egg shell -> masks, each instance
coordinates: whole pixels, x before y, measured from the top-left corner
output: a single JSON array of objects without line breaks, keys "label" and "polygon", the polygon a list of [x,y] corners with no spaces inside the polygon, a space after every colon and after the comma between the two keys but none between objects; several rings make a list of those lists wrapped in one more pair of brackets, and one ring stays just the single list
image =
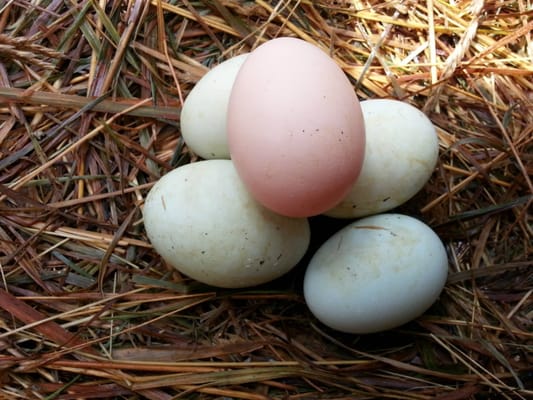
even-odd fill
[{"label": "egg shell", "polygon": [[444,287],[447,277],[447,256],[444,246],[436,234],[424,223],[414,218],[399,214],[381,214],[364,218],[349,225],[337,232],[322,245],[313,256],[306,271],[304,279],[304,296],[310,311],[324,324],[336,330],[351,333],[371,333],[390,329],[411,321],[425,312],[435,301]]},{"label": "egg shell", "polygon": [[198,281],[218,287],[233,288],[252,286],[267,282],[284,274],[297,264],[306,251],[309,244],[310,232],[307,219],[297,219],[280,216],[268,210],[256,202],[248,193],[239,178],[230,160],[206,160],[182,166],[163,176],[150,191],[146,198],[143,211],[145,228],[152,245],[164,260],[181,272]]},{"label": "egg shell", "polygon": [[410,104],[395,100],[378,99],[362,101],[361,105],[366,129],[366,140],[365,157],[360,175],[345,198],[332,209],[327,211],[326,215],[339,218],[355,218],[388,211],[404,203],[420,191],[430,178],[438,160],[438,137],[434,126],[425,114]]},{"label": "egg shell", "polygon": [[319,214],[331,208],[346,195],[359,173],[364,155],[364,126],[360,105],[352,86],[341,68],[321,49],[302,40],[291,38],[279,38],[264,43],[252,52],[241,67],[233,87],[228,106],[228,141],[231,155],[240,176],[251,193],[259,202],[275,212],[292,217],[304,217]]},{"label": "egg shell", "polygon": [[228,102],[234,81],[241,66],[249,53],[245,53],[227,60],[219,64],[206,73],[196,84],[185,99],[180,117],[182,136],[188,147],[195,153],[205,159],[221,158],[230,159],[226,130],[227,121],[226,121]]}]

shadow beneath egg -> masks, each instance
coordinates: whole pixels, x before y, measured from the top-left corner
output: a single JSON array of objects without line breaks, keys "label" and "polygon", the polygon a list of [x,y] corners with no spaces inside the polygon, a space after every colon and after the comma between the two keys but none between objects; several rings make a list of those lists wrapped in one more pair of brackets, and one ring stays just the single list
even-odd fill
[{"label": "shadow beneath egg", "polygon": [[324,243],[334,234],[355,220],[349,219],[341,219],[333,218],[321,215],[318,216],[310,217],[309,221],[311,233],[310,242],[308,249],[302,258],[296,266],[283,276],[265,284],[257,287],[257,289],[269,289],[279,291],[289,291],[299,295],[303,295],[303,280],[306,268],[314,254],[320,247]]}]

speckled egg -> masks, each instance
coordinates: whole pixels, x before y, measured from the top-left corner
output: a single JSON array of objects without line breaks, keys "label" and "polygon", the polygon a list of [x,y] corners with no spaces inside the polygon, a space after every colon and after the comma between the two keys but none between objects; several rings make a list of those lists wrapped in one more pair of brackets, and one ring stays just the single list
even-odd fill
[{"label": "speckled egg", "polygon": [[143,212],[145,229],[152,244],[165,261],[184,274],[198,281],[218,287],[237,288],[258,285],[279,277],[294,267],[305,253],[309,244],[310,231],[307,219],[290,218],[276,214],[262,206],[251,197],[240,180],[230,160],[206,160],[182,166],[164,175],[151,189],[145,201]]},{"label": "speckled egg", "polygon": [[304,295],[308,306],[317,319],[333,329],[349,333],[372,333],[397,327],[420,316],[435,302],[444,287],[447,277],[448,266],[446,250],[436,233],[428,226],[415,218],[399,214],[380,214],[361,219],[348,225],[329,238],[314,254],[305,273],[304,284]]},{"label": "speckled egg", "polygon": [[231,156],[239,175],[254,198],[266,207],[280,214],[293,217],[304,217],[319,214],[331,208],[345,197],[359,174],[363,162],[365,142],[364,125],[360,104],[350,82],[342,70],[326,52],[310,43],[294,38],[279,38],[267,42],[252,51],[239,70],[229,99],[227,122],[228,142]]},{"label": "speckled egg", "polygon": [[355,218],[388,211],[404,203],[421,190],[433,173],[438,159],[439,141],[434,125],[424,113],[408,103],[395,100],[378,99],[361,101],[361,105],[366,128],[366,146],[364,163],[359,177],[343,200],[332,209],[327,211],[325,215],[341,218]]}]

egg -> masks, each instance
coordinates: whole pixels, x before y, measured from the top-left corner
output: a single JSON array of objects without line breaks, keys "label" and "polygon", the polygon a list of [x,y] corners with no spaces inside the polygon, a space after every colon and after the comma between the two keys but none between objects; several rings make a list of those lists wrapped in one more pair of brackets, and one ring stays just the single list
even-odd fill
[{"label": "egg", "polygon": [[350,82],[339,66],[321,49],[300,39],[290,38],[277,38],[263,44],[252,51],[239,70],[229,100],[227,120],[227,130],[230,153],[239,175],[254,198],[266,207],[280,214],[293,217],[305,217],[319,214],[331,208],[344,198],[359,174],[364,155],[364,124],[358,99]]},{"label": "egg", "polygon": [[350,224],[333,235],[313,255],[304,276],[304,296],[309,309],[316,318],[329,327],[342,332],[363,334],[382,331],[397,327],[420,316],[435,302],[444,287],[447,277],[447,257],[445,249],[438,236],[424,223],[409,216],[398,214],[381,214],[364,218]]},{"label": "egg", "polygon": [[221,158],[230,159],[226,130],[226,121],[228,101],[234,81],[241,66],[249,53],[245,53],[227,60],[219,64],[206,73],[197,83],[185,99],[180,117],[181,133],[186,144],[196,154],[205,159]]},{"label": "egg", "polygon": [[362,101],[361,106],[366,128],[366,140],[365,157],[360,175],[344,199],[325,214],[332,217],[343,218],[355,218],[388,211],[404,203],[420,191],[429,179],[436,165],[438,157],[438,137],[434,126],[426,115],[410,104],[396,100],[379,99]]},{"label": "egg", "polygon": [[307,219],[288,218],[274,213],[259,204],[250,196],[240,180],[230,160],[205,160],[182,166],[164,175],[152,188],[146,198],[143,209],[144,223],[147,235],[155,249],[165,261],[187,276],[201,282],[218,287],[233,288],[252,286],[267,282],[283,275],[296,265],[306,251],[309,244],[310,231]]}]

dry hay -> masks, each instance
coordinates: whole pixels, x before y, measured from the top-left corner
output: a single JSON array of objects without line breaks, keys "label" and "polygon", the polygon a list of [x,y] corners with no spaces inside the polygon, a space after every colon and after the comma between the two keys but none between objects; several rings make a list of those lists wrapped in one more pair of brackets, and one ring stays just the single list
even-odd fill
[{"label": "dry hay", "polygon": [[[100,398],[135,399],[254,399],[381,398],[408,399],[526,399],[533,395],[533,270],[532,265],[533,77],[532,7],[528,1],[361,1],[205,1],[5,0],[0,2],[0,375],[0,397],[8,399],[79,399]],[[439,301],[423,317],[390,332],[363,336],[337,334],[318,324],[307,311],[301,297],[302,266],[274,283],[250,290],[217,290],[192,282],[162,263],[147,242],[140,213],[144,196],[159,176],[177,165],[196,160],[179,139],[179,104],[209,67],[277,36],[297,36],[326,49],[351,78],[360,98],[399,98],[424,110],[438,128],[441,153],[433,178],[419,195],[399,210],[426,220],[439,234],[449,250],[449,280]]]}]

